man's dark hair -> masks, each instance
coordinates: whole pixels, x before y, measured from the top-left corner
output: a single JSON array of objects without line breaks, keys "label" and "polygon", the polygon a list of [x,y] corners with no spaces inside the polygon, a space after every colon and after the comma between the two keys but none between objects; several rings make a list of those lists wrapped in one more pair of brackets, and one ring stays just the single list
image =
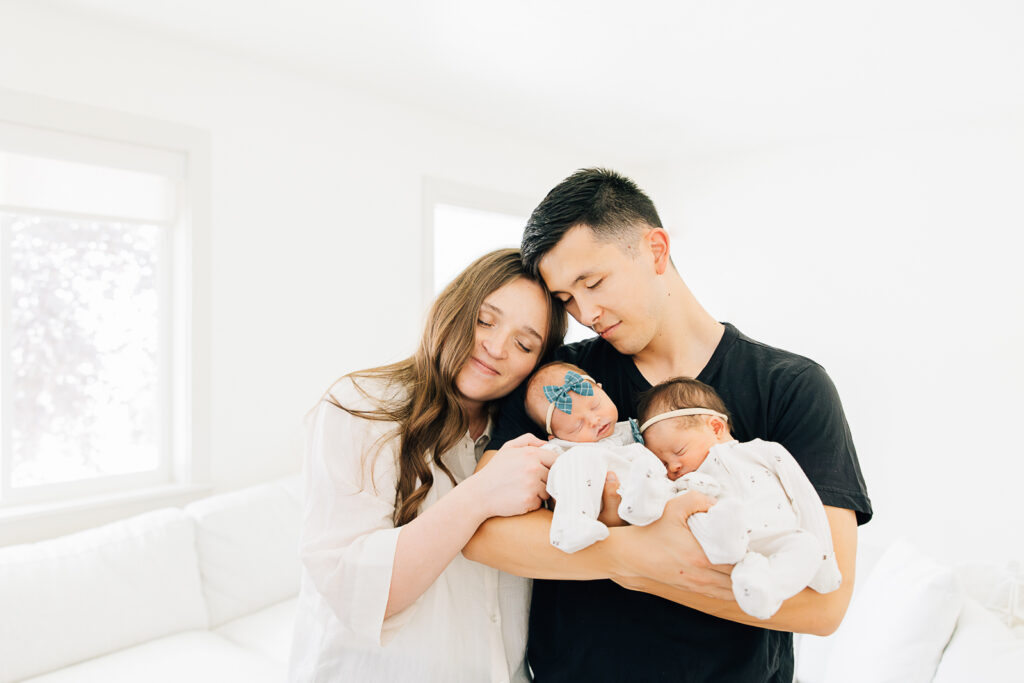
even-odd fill
[{"label": "man's dark hair", "polygon": [[633,181],[611,170],[600,168],[580,169],[553,188],[531,214],[524,231],[521,246],[522,257],[525,268],[535,276],[539,276],[539,263],[543,256],[559,242],[568,230],[578,225],[587,225],[597,238],[610,241],[632,236],[641,227],[663,227],[652,201]]}]

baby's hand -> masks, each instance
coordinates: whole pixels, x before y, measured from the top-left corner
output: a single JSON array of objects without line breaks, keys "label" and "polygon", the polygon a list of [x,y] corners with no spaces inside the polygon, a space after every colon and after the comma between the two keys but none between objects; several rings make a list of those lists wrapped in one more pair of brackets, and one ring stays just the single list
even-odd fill
[{"label": "baby's hand", "polygon": [[624,526],[628,524],[620,518],[617,512],[619,505],[621,501],[621,497],[618,493],[619,481],[614,472],[609,471],[607,475],[602,498],[602,505],[598,520],[609,527],[620,526]]}]

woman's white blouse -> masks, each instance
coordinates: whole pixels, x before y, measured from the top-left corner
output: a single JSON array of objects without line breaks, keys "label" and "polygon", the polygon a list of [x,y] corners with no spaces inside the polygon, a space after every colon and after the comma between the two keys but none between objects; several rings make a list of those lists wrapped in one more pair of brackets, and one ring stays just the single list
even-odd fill
[{"label": "woman's white blouse", "polygon": [[[380,441],[394,429],[395,423],[356,418],[323,399],[309,421],[304,477],[306,497],[300,549],[303,571],[288,677],[292,681],[496,682],[529,681],[524,663],[530,582],[457,556],[414,605],[384,620],[398,535],[393,520],[397,482],[397,439]],[[441,458],[459,482],[471,474],[490,437],[486,434],[475,442],[467,435]],[[360,393],[349,378],[343,378],[330,392],[346,408],[373,409],[373,404]],[[453,488],[449,478],[432,464],[434,483],[425,500],[424,510]],[[381,383],[358,380],[372,395],[385,392]]]}]

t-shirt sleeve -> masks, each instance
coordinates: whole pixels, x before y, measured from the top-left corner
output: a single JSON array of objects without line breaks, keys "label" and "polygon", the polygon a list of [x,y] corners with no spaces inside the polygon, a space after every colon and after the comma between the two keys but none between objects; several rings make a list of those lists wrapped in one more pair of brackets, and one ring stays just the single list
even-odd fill
[{"label": "t-shirt sleeve", "polygon": [[851,434],[838,393],[832,381],[822,367],[816,364],[810,364],[796,375],[771,407],[769,440],[779,442],[793,455],[815,487],[824,505],[855,510],[859,524],[867,523],[873,513]]},{"label": "t-shirt sleeve", "polygon": [[529,417],[525,409],[525,381],[511,393],[499,401],[495,417],[495,427],[487,447],[488,450],[498,450],[505,443],[526,433],[531,433],[542,439],[546,437],[543,428],[535,424]]}]

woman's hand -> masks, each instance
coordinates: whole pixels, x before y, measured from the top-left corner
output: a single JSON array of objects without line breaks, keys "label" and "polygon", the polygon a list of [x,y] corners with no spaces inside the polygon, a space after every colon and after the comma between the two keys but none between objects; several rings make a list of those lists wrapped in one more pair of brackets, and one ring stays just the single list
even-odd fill
[{"label": "woman's hand", "polygon": [[530,434],[525,434],[506,443],[492,458],[464,483],[470,483],[487,517],[520,515],[536,509],[547,499],[546,484],[549,469],[558,455],[552,451],[540,448],[545,442]]}]

